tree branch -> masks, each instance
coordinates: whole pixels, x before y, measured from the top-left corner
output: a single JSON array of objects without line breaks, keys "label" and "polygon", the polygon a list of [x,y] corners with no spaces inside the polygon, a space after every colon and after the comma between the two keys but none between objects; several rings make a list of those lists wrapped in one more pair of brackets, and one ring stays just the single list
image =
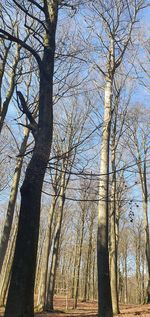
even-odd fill
[{"label": "tree branch", "polygon": [[38,127],[38,125],[32,115],[30,111],[29,110],[24,97],[22,93],[20,91],[16,91],[17,95],[18,99],[19,98],[21,105],[21,106],[20,108],[19,103],[18,105],[21,111],[25,114],[26,114],[27,117],[30,123],[27,127],[31,130],[34,137],[35,138],[36,138]]},{"label": "tree branch", "polygon": [[19,44],[31,53],[35,58],[37,62],[40,69],[41,71],[42,69],[42,62],[40,57],[36,51],[30,46],[23,41],[19,38],[16,37],[12,35],[6,31],[0,28],[0,38],[1,38],[12,41],[13,42],[15,42]]}]

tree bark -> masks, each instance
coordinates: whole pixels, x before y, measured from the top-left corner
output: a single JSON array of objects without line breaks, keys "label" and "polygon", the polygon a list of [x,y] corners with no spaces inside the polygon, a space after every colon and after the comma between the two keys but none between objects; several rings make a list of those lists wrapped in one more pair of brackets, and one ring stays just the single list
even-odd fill
[{"label": "tree bark", "polygon": [[138,237],[136,237],[137,240],[135,244],[136,244],[136,286],[137,284],[136,293],[136,303],[139,304],[141,303],[141,272],[140,268],[141,264],[141,256],[140,252],[141,248],[140,242],[141,238],[140,232]]},{"label": "tree bark", "polygon": [[145,250],[147,263],[148,271],[148,277],[147,294],[147,303],[150,303],[150,246],[149,229],[148,212],[148,198],[147,187],[146,170],[146,157],[144,163],[143,183],[144,181],[143,188],[143,201],[144,219],[144,224],[145,242]]},{"label": "tree bark", "polygon": [[119,314],[118,294],[118,286],[117,267],[117,250],[116,239],[116,235],[115,212],[115,193],[116,187],[114,183],[112,186],[113,202],[112,201],[111,217],[111,238],[110,257],[110,271],[111,289],[112,302],[113,310],[113,314]]},{"label": "tree bark", "polygon": [[124,260],[124,303],[127,304],[128,302],[128,273],[127,258],[127,245],[125,245],[125,249]]},{"label": "tree bark", "polygon": [[111,290],[110,285],[109,264],[108,241],[108,219],[109,197],[109,155],[110,135],[111,117],[112,95],[112,81],[111,77],[106,79],[105,92],[104,117],[103,129],[102,136],[101,146],[100,169],[100,174],[103,176],[100,176],[99,202],[98,215],[98,224],[97,247],[97,254],[98,276],[98,317],[113,317],[112,309]]},{"label": "tree bark", "polygon": [[119,313],[118,292],[118,285],[117,264],[117,251],[116,230],[116,141],[115,143],[116,135],[117,117],[117,113],[115,113],[114,123],[112,139],[112,148],[111,155],[112,173],[113,171],[112,180],[111,196],[112,198],[111,206],[110,227],[110,271],[111,291],[113,312],[114,315]]},{"label": "tree bark", "polygon": [[13,231],[14,231],[9,245],[7,249],[7,252],[5,258],[3,269],[2,269],[0,277],[1,277],[0,288],[0,307],[4,306],[5,304],[6,299],[6,295],[7,293],[10,280],[12,264],[14,253],[16,239],[17,233],[17,229],[18,225],[16,223]]},{"label": "tree bark", "polygon": [[147,264],[148,274],[147,293],[147,297],[146,302],[149,303],[150,303],[150,245],[149,230],[148,211],[148,196],[147,185],[146,166],[146,151],[145,154],[143,170],[141,164],[142,160],[139,152],[138,151],[138,156],[139,162],[138,166],[140,175],[141,186],[142,190],[143,201],[144,225],[145,244],[145,251]]},{"label": "tree bark", "polygon": [[[13,95],[15,87],[15,80],[16,72],[20,56],[20,49],[21,49],[20,45],[17,44],[16,50],[16,54],[14,60],[14,62],[12,66],[12,71],[10,77],[10,81],[9,86],[6,97],[3,103],[0,108],[0,133],[1,133],[4,123],[5,118],[8,110],[9,104]],[[2,79],[1,77],[0,82],[2,85]],[[7,58],[7,53],[6,55],[6,60]],[[1,73],[2,75],[4,74],[2,73]]]},{"label": "tree bark", "polygon": [[147,199],[144,198],[146,197],[143,197],[145,200],[143,204],[144,214],[144,224],[145,240],[145,249],[147,264],[148,272],[148,276],[147,293],[147,297],[146,302],[149,303],[150,303],[150,246],[149,235],[149,231],[148,214],[148,204]]},{"label": "tree bark", "polygon": [[21,145],[18,158],[17,158],[15,170],[13,178],[12,184],[9,201],[6,216],[4,226],[0,243],[0,274],[1,272],[5,256],[7,249],[8,244],[10,236],[10,233],[12,225],[14,215],[15,207],[17,196],[19,185],[20,178],[23,161],[24,155],[26,148],[29,135],[29,131],[26,127],[24,133],[24,138]]},{"label": "tree bark", "polygon": [[14,259],[12,269],[12,273],[5,313],[5,317],[34,317],[34,289],[38,240],[39,233],[40,211],[42,186],[51,148],[53,128],[53,79],[54,65],[55,43],[55,36],[57,21],[58,2],[54,1],[44,1],[44,9],[47,29],[44,47],[43,57],[40,63],[40,79],[39,102],[39,118],[35,141],[35,145],[31,159],[27,168],[24,181],[21,190],[21,204],[17,238]]},{"label": "tree bark", "polygon": [[92,291],[93,295],[92,293],[93,302],[95,298],[95,274],[96,276],[95,271],[95,267],[96,259],[95,250],[94,250],[93,254],[93,258],[92,273]]},{"label": "tree bark", "polygon": [[92,246],[92,240],[93,228],[94,222],[93,215],[91,215],[90,223],[89,234],[88,252],[87,257],[86,270],[85,279],[84,294],[83,301],[86,302],[87,298],[89,301],[89,294],[90,288],[91,284],[90,286],[91,269],[91,262]]},{"label": "tree bark", "polygon": [[77,304],[79,291],[79,283],[80,269],[81,263],[82,249],[83,243],[84,231],[85,221],[86,209],[83,207],[82,211],[81,222],[80,238],[79,251],[79,252],[77,264],[76,270],[77,270],[75,285],[74,296],[74,308],[77,308]]},{"label": "tree bark", "polygon": [[54,197],[50,210],[48,218],[48,227],[46,233],[46,235],[43,248],[44,248],[42,266],[41,276],[40,291],[40,300],[39,304],[42,310],[46,307],[46,300],[47,288],[48,270],[49,255],[50,253],[51,243],[52,225],[54,213],[55,212],[56,202],[57,201],[56,197]]},{"label": "tree bark", "polygon": [[58,261],[59,245],[60,240],[61,228],[62,223],[64,206],[65,200],[65,193],[63,193],[60,198],[59,211],[56,228],[56,232],[55,234],[53,250],[51,266],[50,272],[50,276],[48,284],[48,287],[47,300],[45,304],[45,308],[48,312],[50,309],[50,311],[54,309],[53,303],[54,295],[55,284],[56,276],[57,265]]},{"label": "tree bark", "polygon": [[72,284],[72,288],[71,297],[74,298],[75,286],[75,279],[76,273],[77,259],[77,253],[78,239],[78,231],[77,234],[76,242],[75,251],[75,255],[74,262],[73,273]]}]

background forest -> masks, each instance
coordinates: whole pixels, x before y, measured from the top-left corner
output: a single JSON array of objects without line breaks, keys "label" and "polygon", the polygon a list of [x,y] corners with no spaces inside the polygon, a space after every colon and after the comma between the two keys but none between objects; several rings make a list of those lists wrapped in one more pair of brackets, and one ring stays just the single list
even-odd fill
[{"label": "background forest", "polygon": [[120,312],[119,304],[137,304],[150,303],[150,255],[149,220],[150,180],[150,111],[149,104],[150,74],[149,1],[145,0],[22,0],[2,0],[0,7],[0,165],[0,304],[5,310],[4,317],[34,317],[34,309],[41,311],[51,311],[55,309],[54,300],[58,295],[72,300],[73,309],[77,309],[79,299],[84,302],[98,301],[98,317],[110,317]]}]

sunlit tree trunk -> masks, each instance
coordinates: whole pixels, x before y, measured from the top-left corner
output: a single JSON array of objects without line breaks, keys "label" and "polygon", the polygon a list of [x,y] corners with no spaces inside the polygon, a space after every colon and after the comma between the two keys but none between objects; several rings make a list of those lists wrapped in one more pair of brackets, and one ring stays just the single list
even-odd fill
[{"label": "sunlit tree trunk", "polygon": [[137,239],[136,244],[136,286],[137,284],[136,293],[136,300],[137,304],[140,304],[141,302],[141,269],[140,271],[141,262],[140,247],[141,249],[140,242],[141,239],[140,234],[137,238],[136,236]]},{"label": "sunlit tree trunk", "polygon": [[17,222],[14,227],[11,239],[11,241],[9,242],[6,254],[3,267],[1,272],[0,279],[0,307],[5,305],[6,299],[6,297],[10,280],[11,271],[13,258],[14,254],[15,245],[17,232]]},{"label": "sunlit tree trunk", "polygon": [[90,223],[89,234],[88,251],[87,257],[86,270],[85,274],[85,278],[84,295],[83,300],[85,303],[87,299],[89,300],[90,289],[91,287],[90,281],[91,277],[91,266],[92,262],[91,264],[92,247],[92,240],[93,228],[94,222],[93,215],[91,215]]},{"label": "sunlit tree trunk", "polygon": [[150,303],[150,245],[149,230],[148,211],[148,195],[147,184],[146,165],[146,148],[144,154],[145,154],[143,170],[141,164],[142,160],[139,151],[138,154],[138,158],[139,162],[138,165],[140,176],[140,177],[142,192],[143,201],[144,225],[145,245],[145,251],[147,264],[148,274],[147,294],[147,296],[146,302],[149,303]]},{"label": "sunlit tree trunk", "polygon": [[127,245],[125,245],[124,260],[124,301],[126,305],[128,302],[128,273],[127,258]]},{"label": "sunlit tree trunk", "polygon": [[49,257],[51,245],[51,241],[52,227],[53,220],[56,204],[57,199],[54,197],[51,205],[48,217],[48,226],[46,231],[46,235],[43,247],[42,257],[43,257],[41,265],[42,265],[41,271],[40,284],[40,288],[39,292],[40,292],[39,296],[39,300],[38,304],[42,310],[46,305],[46,301],[47,287],[48,269]]},{"label": "sunlit tree trunk", "polygon": [[35,305],[39,310],[40,308],[40,301],[41,303],[40,298],[41,293],[40,291],[41,283],[42,267],[43,252],[45,239],[46,239],[46,233],[44,233],[44,236],[40,246],[39,251],[37,257],[36,273],[35,284],[34,291],[35,301]]},{"label": "sunlit tree trunk", "polygon": [[77,235],[75,249],[74,265],[73,270],[72,285],[71,297],[74,298],[75,286],[76,269],[77,265],[77,258],[78,254],[77,256],[78,250],[78,229],[77,231]]},{"label": "sunlit tree trunk", "polygon": [[108,231],[109,197],[109,157],[110,135],[111,120],[112,96],[112,85],[113,81],[112,78],[106,78],[105,91],[104,114],[104,119],[102,137],[101,143],[100,166],[100,183],[99,196],[100,202],[99,200],[98,215],[98,225],[97,248],[97,253],[98,275],[98,303],[99,301],[98,316],[101,317],[112,317],[113,313],[112,312],[112,307],[111,292],[110,283],[109,264],[108,241]]},{"label": "sunlit tree trunk", "polygon": [[53,250],[51,266],[50,270],[50,274],[48,284],[47,301],[46,299],[45,309],[49,311],[50,309],[50,311],[54,309],[53,302],[54,296],[55,282],[56,278],[56,274],[58,259],[59,248],[60,240],[61,228],[62,224],[63,214],[65,199],[65,193],[62,193],[62,190],[61,193],[61,197],[59,197],[59,201],[60,201],[58,209],[58,216],[57,220],[56,229],[55,233]]},{"label": "sunlit tree trunk", "polygon": [[111,291],[113,312],[113,314],[119,314],[118,291],[118,287],[117,262],[117,251],[116,230],[116,221],[117,215],[116,208],[117,210],[116,201],[116,189],[117,191],[116,184],[116,138],[117,118],[117,110],[118,104],[116,104],[116,108],[113,110],[115,111],[114,116],[114,123],[112,131],[111,155],[112,175],[111,196],[111,205],[110,226],[110,271]]},{"label": "sunlit tree trunk", "polygon": [[79,251],[77,263],[76,270],[76,276],[74,292],[74,308],[77,308],[77,304],[79,292],[79,282],[80,270],[81,262],[82,250],[84,234],[85,218],[86,210],[83,206],[81,217],[81,222],[80,233],[79,250]]},{"label": "sunlit tree trunk", "polygon": [[95,298],[95,277],[96,273],[95,270],[96,272],[95,268],[96,264],[94,263],[96,263],[96,259],[95,250],[94,251],[93,258],[92,273],[92,298],[94,302]]},{"label": "sunlit tree trunk", "polygon": [[10,233],[14,216],[15,207],[17,196],[19,185],[20,178],[23,161],[24,155],[26,148],[29,135],[29,130],[26,128],[24,132],[24,138],[21,145],[18,157],[17,156],[15,171],[13,177],[12,184],[9,201],[3,230],[0,243],[0,272],[1,272],[5,256],[7,249],[8,244],[10,236]]},{"label": "sunlit tree trunk", "polygon": [[[8,88],[6,97],[2,105],[1,101],[1,97],[0,100],[0,133],[1,133],[4,123],[5,119],[8,109],[11,99],[13,95],[16,83],[15,82],[16,72],[18,64],[20,57],[20,52],[21,46],[17,44],[16,48],[16,52],[14,60],[12,67],[12,71],[9,77],[9,86]],[[6,57],[6,61],[4,61],[3,61],[4,69],[1,69],[0,74],[0,87],[2,84],[2,80],[5,69],[5,63],[7,60],[7,58],[8,52],[10,47],[8,46],[6,50],[6,55],[4,58],[4,60],[5,60]]]}]

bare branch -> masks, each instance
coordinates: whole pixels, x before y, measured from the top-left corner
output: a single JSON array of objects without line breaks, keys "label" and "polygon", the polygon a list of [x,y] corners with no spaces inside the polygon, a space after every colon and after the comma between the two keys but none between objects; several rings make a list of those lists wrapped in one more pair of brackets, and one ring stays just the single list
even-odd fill
[{"label": "bare branch", "polygon": [[0,38],[1,38],[12,41],[13,42],[15,42],[19,44],[31,53],[35,58],[39,66],[40,70],[42,69],[42,63],[41,59],[39,55],[34,49],[19,38],[16,37],[12,35],[6,31],[0,28]]},{"label": "bare branch", "polygon": [[30,111],[29,110],[24,97],[22,93],[20,91],[16,91],[16,92],[21,104],[21,107],[18,105],[21,111],[25,114],[26,114],[27,117],[30,123],[31,124],[27,126],[32,132],[35,139],[36,137],[38,126],[38,125],[32,115]]}]

